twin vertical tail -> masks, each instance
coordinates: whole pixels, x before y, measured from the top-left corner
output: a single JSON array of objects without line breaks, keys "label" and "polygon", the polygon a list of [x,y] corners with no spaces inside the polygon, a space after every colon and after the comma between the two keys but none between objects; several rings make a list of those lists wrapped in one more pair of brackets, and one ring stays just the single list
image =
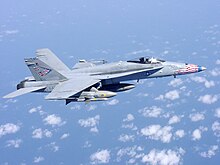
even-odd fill
[{"label": "twin vertical tail", "polygon": [[27,65],[36,81],[43,81],[60,80],[64,80],[68,78],[65,76],[69,71],[70,73],[70,69],[61,61],[48,49],[38,49],[36,53],[37,57],[35,58],[29,58],[25,59],[25,62]]}]

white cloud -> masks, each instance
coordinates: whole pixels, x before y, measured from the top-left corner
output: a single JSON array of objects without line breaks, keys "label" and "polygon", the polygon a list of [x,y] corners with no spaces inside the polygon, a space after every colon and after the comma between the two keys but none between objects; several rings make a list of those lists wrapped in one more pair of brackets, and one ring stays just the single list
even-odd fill
[{"label": "white cloud", "polygon": [[192,80],[198,83],[204,83],[205,87],[208,88],[215,86],[215,85],[214,81],[208,81],[206,78],[197,76],[195,77],[191,77]]},{"label": "white cloud", "polygon": [[108,100],[107,105],[115,105],[119,103],[119,100],[115,99],[113,99],[109,101]]},{"label": "white cloud", "polygon": [[210,73],[211,75],[215,77],[220,76],[220,68],[216,68],[210,71]]},{"label": "white cloud", "polygon": [[99,115],[95,115],[97,116],[85,119],[79,119],[78,124],[79,122],[80,126],[85,127],[93,127],[89,129],[91,130],[89,131],[97,133],[98,132],[97,125],[99,124],[100,116]]},{"label": "white cloud", "polygon": [[211,95],[207,94],[203,96],[200,96],[198,100],[199,101],[200,101],[205,104],[211,104],[216,102],[217,100],[218,102],[218,96],[216,95]]},{"label": "white cloud", "polygon": [[104,164],[109,163],[110,157],[110,151],[109,151],[105,149],[105,150],[98,151],[94,153],[90,156],[91,163],[94,164]]},{"label": "white cloud", "polygon": [[220,108],[217,108],[215,111],[215,117],[220,118]]},{"label": "white cloud", "polygon": [[131,123],[127,124],[122,124],[122,128],[130,129],[135,131],[136,129],[137,131],[137,126],[134,125],[134,123]]},{"label": "white cloud", "polygon": [[48,137],[52,137],[53,133],[52,135],[52,132],[47,130],[48,129],[43,130],[40,128],[36,129],[32,132],[32,138],[41,139],[44,137],[44,136],[50,138]]},{"label": "white cloud", "polygon": [[44,157],[40,156],[38,157],[34,157],[34,161],[32,162],[37,163],[44,161]]},{"label": "white cloud", "polygon": [[85,119],[81,119],[77,122],[82,126],[85,127],[92,127],[97,125],[98,123],[99,125],[100,116],[99,115],[95,115],[97,116]]},{"label": "white cloud", "polygon": [[127,117],[124,119],[122,120],[125,122],[129,122],[134,120],[134,116],[131,114],[127,114]]},{"label": "white cloud", "polygon": [[37,106],[39,107],[34,107],[29,110],[29,113],[33,113],[41,110],[42,108],[42,106]]},{"label": "white cloud", "polygon": [[181,164],[182,159],[181,157],[185,152],[181,147],[178,151],[174,151],[169,149],[170,150],[158,150],[154,149],[152,150],[147,154],[143,156],[142,161],[144,163],[150,164],[153,165],[176,165]]},{"label": "white cloud", "polygon": [[209,130],[206,128],[208,127],[200,127],[199,129],[195,129],[192,134],[192,140],[197,141],[195,140],[200,140],[202,136],[202,132]]},{"label": "white cloud", "polygon": [[63,134],[60,138],[61,140],[64,139],[65,139],[70,136],[69,133],[67,133]]},{"label": "white cloud", "polygon": [[6,29],[5,34],[9,35],[13,34],[17,34],[19,32],[16,28],[15,30],[7,30]]},{"label": "white cloud", "polygon": [[82,107],[78,104],[74,104],[76,105],[70,107],[71,110],[80,110],[81,108]]},{"label": "white cloud", "polygon": [[190,114],[189,117],[191,120],[191,121],[195,122],[200,121],[205,119],[205,118],[204,114],[200,113],[196,113],[194,114]]},{"label": "white cloud", "polygon": [[126,160],[129,160],[125,162],[124,161],[120,164],[130,164],[131,162],[135,162],[137,158],[138,159],[143,157],[143,153],[142,152],[144,149],[140,146],[135,145],[131,147],[120,148],[117,153],[117,156],[116,161],[119,162],[123,159],[121,158],[126,156]]},{"label": "white cloud", "polygon": [[220,65],[220,59],[217,59],[216,62],[217,65]]},{"label": "white cloud", "polygon": [[172,127],[170,126],[166,126],[162,127],[159,125],[151,125],[141,129],[141,131],[142,135],[143,135],[149,138],[150,139],[156,140],[160,140],[164,143],[168,143],[170,142],[172,137],[172,132],[171,134]]},{"label": "white cloud", "polygon": [[212,145],[214,146],[210,146],[209,150],[206,152],[201,152],[200,155],[205,158],[210,158],[215,155],[216,155],[217,150],[219,149],[218,145]]},{"label": "white cloud", "polygon": [[215,136],[220,137],[220,123],[217,121],[215,121],[212,125],[212,129],[214,133]]},{"label": "white cloud", "polygon": [[97,133],[99,132],[98,128],[96,126],[91,128],[90,127],[90,132]]},{"label": "white cloud", "polygon": [[179,95],[179,91],[175,90],[171,90],[173,91],[170,91],[165,94],[165,98],[167,99],[174,100],[178,99],[180,96]]},{"label": "white cloud", "polygon": [[154,99],[156,100],[164,100],[164,95],[159,95],[159,96]]},{"label": "white cloud", "polygon": [[168,122],[170,124],[174,124],[180,122],[181,118],[178,116],[175,115],[171,117]]},{"label": "white cloud", "polygon": [[175,136],[178,138],[181,138],[185,136],[185,134],[184,130],[178,130],[175,132]]},{"label": "white cloud", "polygon": [[8,124],[0,125],[0,138],[5,135],[10,134],[12,134],[18,132],[20,130],[20,126],[16,125],[12,123],[6,123]]},{"label": "white cloud", "polygon": [[175,79],[171,81],[170,81],[168,85],[173,87],[177,87],[181,85],[183,83],[182,79],[178,78]]},{"label": "white cloud", "polygon": [[124,134],[120,135],[121,136],[117,139],[120,141],[125,142],[132,141],[133,143],[134,139],[134,135],[131,135]]},{"label": "white cloud", "polygon": [[44,120],[45,124],[47,125],[56,126],[60,126],[66,123],[64,121],[63,123],[61,117],[57,116],[54,114],[51,115],[47,116]]},{"label": "white cloud", "polygon": [[6,147],[10,147],[19,148],[21,143],[22,143],[22,140],[21,139],[18,139],[14,140],[8,140],[7,143]]},{"label": "white cloud", "polygon": [[138,111],[140,114],[141,112],[143,116],[146,117],[152,117],[156,118],[160,116],[162,112],[162,109],[161,108],[156,106],[151,106],[153,107],[145,107],[145,108]]},{"label": "white cloud", "polygon": [[48,147],[54,152],[55,152],[59,151],[59,147],[55,142],[52,142],[46,146]]},{"label": "white cloud", "polygon": [[98,107],[95,105],[89,105],[91,106],[87,106],[87,110],[90,111],[94,110]]}]

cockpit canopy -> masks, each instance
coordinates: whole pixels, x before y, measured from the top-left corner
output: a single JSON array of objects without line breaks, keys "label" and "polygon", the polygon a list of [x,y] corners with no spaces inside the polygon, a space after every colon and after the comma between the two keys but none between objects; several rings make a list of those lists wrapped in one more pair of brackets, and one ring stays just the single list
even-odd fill
[{"label": "cockpit canopy", "polygon": [[138,63],[143,64],[156,64],[166,62],[163,60],[151,57],[141,57],[139,58],[127,61],[128,62]]}]

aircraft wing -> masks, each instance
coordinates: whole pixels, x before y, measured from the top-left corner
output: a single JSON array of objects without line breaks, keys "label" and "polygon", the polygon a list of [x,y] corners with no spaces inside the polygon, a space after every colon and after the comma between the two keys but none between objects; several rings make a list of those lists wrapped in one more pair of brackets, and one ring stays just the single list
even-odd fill
[{"label": "aircraft wing", "polygon": [[81,92],[87,88],[101,81],[102,80],[94,79],[90,76],[86,76],[78,77],[78,76],[72,79],[68,80],[61,82],[53,89],[51,93],[46,96],[45,99],[52,100],[59,100],[67,99],[72,96],[80,92]]},{"label": "aircraft wing", "polygon": [[46,86],[43,86],[39,87],[34,87],[22,88],[7,95],[2,98],[8,98],[6,99],[12,98],[25,94],[36,91],[46,88]]}]

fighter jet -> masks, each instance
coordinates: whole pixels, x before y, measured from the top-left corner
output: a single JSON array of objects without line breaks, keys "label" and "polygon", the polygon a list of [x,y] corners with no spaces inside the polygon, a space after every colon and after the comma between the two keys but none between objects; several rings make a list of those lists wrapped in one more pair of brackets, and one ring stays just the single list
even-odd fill
[{"label": "fighter jet", "polygon": [[25,61],[33,76],[29,77],[17,84],[17,90],[3,97],[4,98],[11,98],[32,92],[38,92],[49,93],[44,99],[51,100],[65,100],[67,105],[71,102],[79,102],[102,101],[108,100],[110,98],[116,96],[117,92],[129,90],[136,86],[126,81],[154,78],[172,76],[176,79],[176,76],[200,72],[207,69],[204,67],[193,64],[173,62],[163,60],[151,57],[142,57],[132,60],[109,63],[105,61],[92,61],[80,60],[71,70],[50,50],[46,48],[44,49],[37,49],[35,58],[26,58]]}]

